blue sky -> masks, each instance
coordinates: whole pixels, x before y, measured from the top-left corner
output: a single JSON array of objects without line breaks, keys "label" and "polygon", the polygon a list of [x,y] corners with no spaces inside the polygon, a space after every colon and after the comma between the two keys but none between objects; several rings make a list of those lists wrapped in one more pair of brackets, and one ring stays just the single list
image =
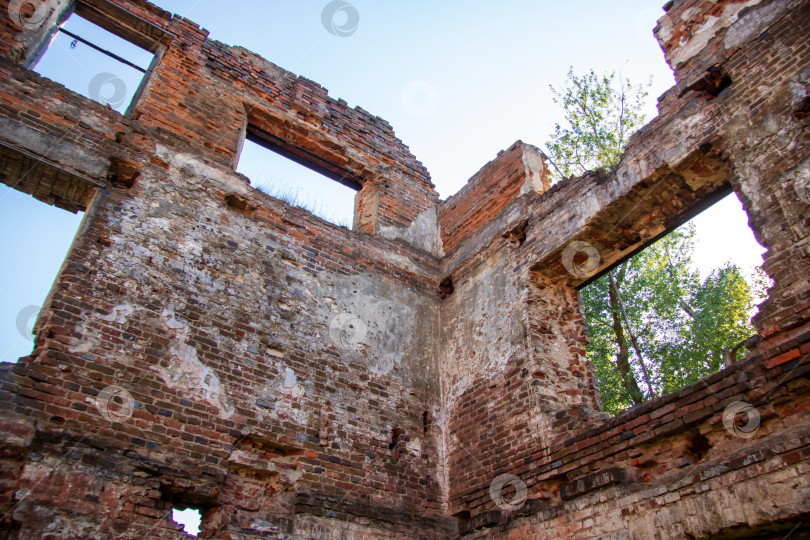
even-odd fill
[{"label": "blue sky", "polygon": [[[593,67],[598,72],[616,70],[635,83],[653,78],[647,110],[649,119],[655,115],[655,99],[675,82],[651,31],[665,0],[559,1],[352,1],[358,22],[351,35],[341,37],[327,31],[321,16],[327,1],[244,0],[226,3],[201,0],[157,0],[159,6],[193,20],[209,30],[213,39],[248,48],[286,69],[322,84],[334,98],[341,98],[389,121],[398,135],[427,167],[442,198],[453,195],[478,169],[518,139],[541,147],[562,112],[553,104],[549,84],[561,86],[571,65],[579,74]],[[48,206],[0,185],[0,248],[5,263],[0,267],[0,360],[11,361],[31,351],[31,342],[17,326],[30,326],[29,316],[18,324],[18,315],[28,307],[41,305],[59,268],[81,217]],[[703,274],[729,259],[746,268],[759,264],[762,249],[754,242],[738,201],[732,196],[697,218],[699,242],[695,259]],[[295,191],[305,199],[314,191],[339,205],[338,211],[323,210],[339,221],[350,222],[352,192],[267,153],[248,148],[239,167],[255,184]],[[104,73],[113,73],[123,79],[129,96],[137,88],[138,72],[102,58],[82,44],[70,49],[71,39],[60,36],[37,67],[37,71],[87,95],[93,79]],[[121,53],[138,65],[147,66],[151,55],[127,44]],[[345,9],[331,19],[338,29],[353,22]],[[73,30],[97,36],[72,19]],[[129,100],[116,97],[116,108],[123,112]],[[117,88],[106,86],[104,97],[113,98]],[[296,187],[299,178],[306,178],[302,187]]]}]

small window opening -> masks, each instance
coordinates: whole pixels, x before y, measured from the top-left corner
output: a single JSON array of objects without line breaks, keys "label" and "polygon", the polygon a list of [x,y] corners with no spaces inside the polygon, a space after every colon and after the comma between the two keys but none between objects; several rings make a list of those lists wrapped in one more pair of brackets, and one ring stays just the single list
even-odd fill
[{"label": "small window opening", "polygon": [[345,179],[338,181],[316,170],[315,166],[309,166],[269,148],[249,131],[240,155],[237,171],[249,177],[253,186],[257,189],[289,204],[303,209],[330,223],[351,229],[354,215],[355,197],[360,185]]},{"label": "small window opening", "polygon": [[130,110],[155,57],[152,53],[109,31],[73,13],[56,30],[49,45],[33,69],[39,74],[59,83],[72,90],[124,114]]},{"label": "small window opening", "polygon": [[590,341],[586,346],[588,359],[594,364],[604,409],[614,414],[649,400],[684,388],[743,359],[747,353],[746,347],[756,332],[751,322],[759,304],[766,298],[771,279],[761,269],[763,248],[756,242],[739,199],[731,193],[686,223],[619,264],[580,290]]},{"label": "small window opening", "polygon": [[172,521],[179,524],[183,525],[183,530],[188,534],[195,537],[199,535],[202,517],[200,509],[191,507],[183,508],[172,508]]}]

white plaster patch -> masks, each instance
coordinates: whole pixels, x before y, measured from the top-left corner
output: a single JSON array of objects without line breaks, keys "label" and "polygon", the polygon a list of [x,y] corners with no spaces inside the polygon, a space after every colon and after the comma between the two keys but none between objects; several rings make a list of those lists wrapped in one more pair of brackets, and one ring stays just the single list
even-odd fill
[{"label": "white plaster patch", "polygon": [[[690,115],[686,118],[678,118],[670,124],[670,129],[677,133],[699,133],[701,130],[701,125],[705,126],[712,121],[707,112],[701,112],[697,114]],[[682,141],[678,144],[672,145],[659,155],[670,169],[675,169],[677,165],[683,162],[694,149],[693,144],[687,144],[686,141]],[[641,178],[646,178],[654,173],[654,169],[644,171],[645,175]],[[647,165],[652,165],[657,169],[660,164],[644,162]]]},{"label": "white plaster patch", "polygon": [[242,195],[249,193],[251,189],[243,177],[236,174],[207,164],[194,154],[178,153],[161,144],[156,144],[156,155],[168,163],[173,167],[182,171],[189,184],[208,184],[213,181],[219,183],[221,188]]},{"label": "white plaster patch", "polygon": [[654,29],[654,33],[660,44],[668,42],[671,38],[673,30],[673,25],[671,19],[668,15],[665,15],[659,19],[656,28]]},{"label": "white plaster patch", "polygon": [[115,137],[116,131],[112,124],[110,123],[108,118],[100,119],[97,114],[92,114],[88,108],[80,110],[80,118],[81,122],[85,123],[92,127],[96,131],[108,135],[111,139]]},{"label": "white plaster patch", "polygon": [[79,336],[83,336],[83,340],[80,341],[74,337],[71,341],[70,351],[76,354],[83,354],[88,352],[98,345],[99,341],[98,336],[93,336],[91,331],[88,327],[88,319],[83,319],[81,323],[78,325],[76,335]]},{"label": "white plaster patch", "polygon": [[112,308],[111,312],[109,314],[98,317],[105,321],[123,324],[127,322],[127,317],[134,312],[133,306],[129,302],[125,302]]},{"label": "white plaster patch", "polygon": [[[704,50],[709,41],[721,30],[729,26],[737,20],[737,15],[743,8],[759,4],[762,0],[749,0],[745,2],[727,4],[719,16],[706,16],[703,23],[699,27],[693,28],[690,36],[681,38],[680,46],[676,49],[675,53],[669,60],[670,65],[675,66],[684,63]],[[685,11],[682,15],[682,20],[690,20],[701,10],[696,7]]]},{"label": "white plaster patch", "polygon": [[[735,49],[744,43],[756,37],[779,16],[791,9],[800,2],[793,0],[778,0],[759,8],[750,14],[746,14],[742,20],[736,20],[729,29],[724,39],[724,46],[726,50]],[[750,2],[745,5],[752,5],[759,2]]]},{"label": "white plaster patch", "polygon": [[546,168],[540,151],[536,148],[528,145],[523,146],[522,160],[527,172],[527,176],[526,180],[521,188],[520,195],[531,192],[543,193],[547,187],[543,183],[543,173]]},{"label": "white plaster patch", "polygon": [[218,409],[222,418],[228,418],[235,413],[235,408],[217,374],[197,358],[196,348],[187,344],[189,332],[188,326],[177,318],[174,313],[174,306],[170,304],[162,314],[165,325],[176,331],[170,347],[171,361],[169,368],[154,365],[152,369],[158,372],[169,387],[188,391],[192,396],[201,396],[204,400]]},{"label": "white plaster patch", "polygon": [[178,251],[183,254],[189,255],[196,258],[201,256],[202,252],[202,246],[190,239],[186,239],[178,244]]},{"label": "white plaster patch", "polygon": [[302,397],[306,394],[306,390],[302,384],[298,381],[297,375],[292,368],[283,366],[282,362],[276,361],[272,361],[281,380],[274,385],[269,385],[264,388],[262,395],[270,396],[277,395],[283,398],[276,401],[276,409],[272,411],[270,416],[280,416],[295,417],[296,421],[306,422],[310,415],[301,409],[295,409],[290,406],[290,398],[295,399]]},{"label": "white plaster patch", "polygon": [[286,374],[284,384],[284,388],[291,388],[295,386],[297,382],[297,378],[294,371],[288,367],[284,369]]},{"label": "white plaster patch", "polygon": [[76,346],[71,348],[71,351],[74,353],[81,354],[89,352],[97,343],[97,342],[89,340],[85,340]]},{"label": "white plaster patch", "polygon": [[329,326],[329,333],[336,345],[347,351],[356,349],[358,344],[366,338],[368,326],[362,319],[350,313],[341,313],[333,318]]},{"label": "white plaster patch", "polygon": [[[319,276],[322,291],[320,295],[338,314],[325,321],[330,330],[328,338],[331,346],[337,344],[343,355],[365,363],[370,371],[377,375],[387,375],[398,369],[405,359],[414,360],[416,345],[413,340],[417,305],[410,302],[410,298],[394,294],[390,290],[361,274],[347,278],[322,272]],[[398,375],[409,376],[403,369]],[[356,327],[351,329],[346,326],[350,323]],[[347,347],[341,346],[341,342],[346,342]]]},{"label": "white plaster patch", "polygon": [[509,359],[526,347],[525,326],[521,312],[525,303],[526,290],[516,287],[509,263],[503,255],[490,258],[475,269],[466,282],[458,284],[454,293],[444,301],[455,305],[443,312],[453,317],[443,321],[445,346],[440,363],[443,371],[442,377],[447,382],[446,395],[453,399],[469,386],[470,382],[480,373],[493,373],[503,370]]},{"label": "white plaster patch", "polygon": [[[379,232],[381,236],[392,240],[401,239],[413,246],[428,252],[435,256],[440,257],[444,255],[443,247],[438,222],[438,206],[434,206],[424,211],[406,228],[390,226],[381,226]],[[415,273],[419,271],[410,260],[390,251],[386,253],[386,257],[406,269]]]},{"label": "white plaster patch", "polygon": [[175,308],[174,304],[169,304],[163,311],[161,315],[164,319],[166,326],[171,329],[176,329],[187,328],[187,324],[177,319],[175,313]]}]

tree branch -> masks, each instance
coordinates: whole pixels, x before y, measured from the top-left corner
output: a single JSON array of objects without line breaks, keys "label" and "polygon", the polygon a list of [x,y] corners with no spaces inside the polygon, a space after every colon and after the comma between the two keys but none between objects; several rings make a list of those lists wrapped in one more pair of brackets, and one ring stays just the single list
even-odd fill
[{"label": "tree branch", "polygon": [[697,318],[695,313],[693,309],[684,302],[682,300],[678,300],[678,303],[681,308],[694,320]]},{"label": "tree branch", "polygon": [[548,156],[548,153],[544,152],[544,156],[551,164],[560,176],[563,179],[567,177],[565,176],[557,166],[553,160]]}]

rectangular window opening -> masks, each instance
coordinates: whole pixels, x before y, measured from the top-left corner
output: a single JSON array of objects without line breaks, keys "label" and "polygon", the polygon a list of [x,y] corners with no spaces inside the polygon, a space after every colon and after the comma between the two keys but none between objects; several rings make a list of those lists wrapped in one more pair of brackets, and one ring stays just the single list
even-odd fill
[{"label": "rectangular window opening", "polygon": [[72,213],[39,201],[33,197],[4,185],[0,185],[0,227],[5,231],[14,231],[14,234],[5,234],[0,237],[0,249],[7,263],[0,266],[0,362],[14,362],[33,351],[35,337],[33,331],[42,305],[46,301],[55,278],[59,272],[83,217],[83,212]]},{"label": "rectangular window opening", "polygon": [[759,305],[766,297],[771,281],[761,268],[764,249],[756,242],[740,200],[732,193],[668,234],[614,267],[580,290],[590,341],[586,347],[588,359],[593,361],[605,411],[615,414],[655,397],[668,394],[688,386],[741,360],[747,353],[745,342],[757,333],[751,323]]},{"label": "rectangular window opening", "polygon": [[130,114],[155,64],[159,47],[156,43],[148,50],[92,22],[76,13],[72,13],[55,30],[48,46],[39,58],[33,68],[39,74],[63,85],[67,88],[123,114]]},{"label": "rectangular window opening", "polygon": [[324,220],[339,226],[351,229],[354,216],[355,196],[361,185],[357,179],[315,156],[308,156],[306,151],[287,147],[267,134],[259,134],[249,128],[246,136],[238,164],[237,171],[249,177],[253,187],[289,204],[303,209]]}]

